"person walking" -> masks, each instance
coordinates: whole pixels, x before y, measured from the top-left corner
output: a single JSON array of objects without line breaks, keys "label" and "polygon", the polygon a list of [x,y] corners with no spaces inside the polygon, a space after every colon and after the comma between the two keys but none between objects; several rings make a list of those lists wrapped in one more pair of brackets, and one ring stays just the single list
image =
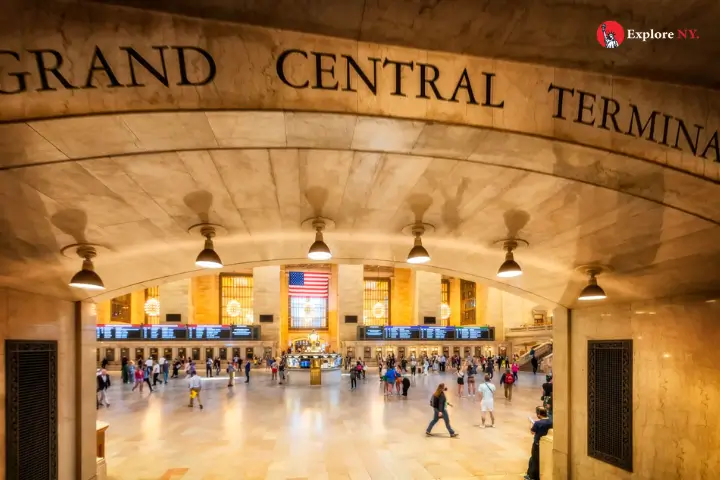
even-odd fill
[{"label": "person walking", "polygon": [[169,373],[170,363],[166,358],[162,365],[162,372],[163,376],[164,384],[168,384],[168,377]]},{"label": "person walking", "polygon": [[244,367],[246,379],[245,383],[249,383],[251,366],[251,361],[249,358],[248,360]]},{"label": "person walking", "polygon": [[203,407],[200,395],[202,387],[202,383],[201,378],[197,376],[196,372],[191,370],[190,373],[190,377],[188,381],[188,385],[189,389],[190,399],[188,407],[192,408],[196,397],[201,411]]},{"label": "person walking", "polygon": [[212,375],[213,367],[213,360],[210,356],[206,360],[206,377],[212,378],[213,374]]},{"label": "person walking", "polygon": [[221,366],[221,361],[219,357],[218,357],[214,359],[214,364],[216,375],[216,376],[220,376]]},{"label": "person walking", "polygon": [[523,480],[540,480],[540,439],[547,434],[549,430],[553,428],[553,420],[548,418],[547,410],[543,407],[537,407],[536,412],[537,420],[529,419],[531,423],[530,431],[533,435],[533,443],[531,447],[531,456],[528,463],[528,469]]},{"label": "person walking", "polygon": [[487,373],[484,378],[484,383],[479,386],[478,390],[481,395],[481,414],[482,426],[486,427],[486,413],[489,412],[491,421],[490,427],[494,427],[495,418],[494,417],[494,394],[497,388],[490,382],[491,378]]},{"label": "person walking", "polygon": [[226,370],[228,374],[228,387],[234,387],[235,368],[234,364],[232,362],[228,362],[228,366],[227,366]]},{"label": "person walking", "polygon": [[501,384],[504,384],[504,391],[505,397],[508,401],[512,401],[512,397],[513,385],[515,380],[513,375],[510,369],[507,369],[505,373],[501,376]]},{"label": "person walking", "polygon": [[282,384],[285,380],[286,361],[286,357],[283,355],[281,358],[278,368],[280,377],[279,383]]},{"label": "person walking", "polygon": [[416,375],[417,367],[417,361],[415,357],[413,356],[410,361],[411,375],[414,377]]},{"label": "person walking", "polygon": [[456,372],[457,377],[457,381],[458,391],[457,393],[459,398],[463,398],[464,388],[464,372],[462,368],[458,368]]},{"label": "person walking", "polygon": [[278,375],[278,365],[275,359],[274,358],[269,360],[271,364],[271,380],[273,381],[277,381]]},{"label": "person walking", "polygon": [[110,377],[105,369],[102,369],[100,373],[97,377],[97,390],[98,396],[97,405],[98,409],[103,403],[106,407],[110,407],[110,404],[107,398],[107,390],[111,385]]},{"label": "person walking", "polygon": [[138,386],[141,394],[143,390],[144,374],[141,362],[139,363],[136,369],[135,367],[133,374],[134,378],[134,384],[132,390],[133,392]]},{"label": "person walking", "polygon": [[458,433],[453,430],[450,424],[450,420],[447,411],[446,406],[451,405],[447,400],[445,394],[447,390],[444,383],[440,383],[431,398],[430,403],[433,408],[433,418],[430,422],[426,430],[426,435],[431,437],[433,428],[441,417],[444,421],[445,425],[451,437],[457,437]]},{"label": "person walking", "polygon": [[158,377],[160,372],[160,367],[159,363],[155,363],[152,367],[153,386],[156,386],[157,384]]},{"label": "person walking", "polygon": [[350,370],[350,376],[351,390],[353,390],[358,387],[357,386],[357,380],[358,372],[357,368],[353,368],[351,369]]},{"label": "person walking", "polygon": [[402,395],[403,397],[407,398],[409,389],[411,384],[410,379],[406,377],[405,376],[402,380],[402,386],[403,390]]},{"label": "person walking", "polygon": [[534,376],[537,372],[538,368],[538,359],[533,355],[531,359],[531,363]]},{"label": "person walking", "polygon": [[490,376],[488,377],[492,380],[494,376],[494,363],[492,359],[488,359],[488,361],[486,365],[486,374]]},{"label": "person walking", "polygon": [[121,362],[121,376],[123,384],[126,384],[131,382],[131,381],[128,370],[128,361],[127,357],[122,357]]},{"label": "person walking", "polygon": [[477,372],[477,369],[474,361],[470,361],[467,366],[467,382],[468,396],[473,397],[476,395],[476,391],[475,376]]},{"label": "person walking", "polygon": [[518,378],[519,366],[516,360],[514,360],[511,366],[511,369],[515,380],[517,383]]},{"label": "person walking", "polygon": [[[150,389],[150,393],[154,392],[153,391],[152,384],[151,386],[150,379],[150,375],[151,369],[154,367],[147,367],[146,365],[146,367],[142,369],[143,375],[143,382],[148,384],[148,388]],[[141,386],[141,393],[142,391],[142,384]]]}]

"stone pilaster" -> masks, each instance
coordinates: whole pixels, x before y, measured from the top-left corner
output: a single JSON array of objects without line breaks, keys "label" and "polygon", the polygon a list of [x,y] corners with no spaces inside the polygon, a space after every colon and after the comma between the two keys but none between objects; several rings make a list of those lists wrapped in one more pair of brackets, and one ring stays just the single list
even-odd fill
[{"label": "stone pilaster", "polygon": [[[363,293],[364,269],[363,265],[339,265],[337,277],[337,291],[339,326],[338,331],[341,344],[346,341],[354,341],[356,338],[357,326],[362,325],[363,319]],[[358,319],[358,324],[345,323],[345,315],[356,315]]]},{"label": "stone pilaster", "polygon": [[413,291],[414,307],[413,324],[423,325],[424,321],[424,317],[436,317],[438,325],[441,323],[440,314],[440,308],[442,299],[441,284],[441,275],[436,273],[421,271],[414,271],[414,293]]},{"label": "stone pilaster", "polygon": [[[261,326],[261,340],[268,341],[278,342],[277,346],[282,350],[284,346],[279,345],[280,334],[281,308],[281,271],[280,266],[253,267],[253,307],[255,323]],[[273,315],[273,323],[259,323],[259,319],[260,315]]]},{"label": "stone pilaster", "polygon": [[166,319],[166,314],[181,314],[181,323],[185,324],[190,323],[190,324],[197,323],[194,318],[191,318],[191,309],[190,278],[159,285],[160,312],[159,323],[164,323]]}]

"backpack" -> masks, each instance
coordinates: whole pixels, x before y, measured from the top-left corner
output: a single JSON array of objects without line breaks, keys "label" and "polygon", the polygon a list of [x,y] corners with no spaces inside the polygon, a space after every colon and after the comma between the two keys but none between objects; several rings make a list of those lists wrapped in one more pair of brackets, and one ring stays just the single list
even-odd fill
[{"label": "backpack", "polygon": [[510,373],[506,373],[505,376],[505,383],[511,385],[514,383],[514,376]]},{"label": "backpack", "polygon": [[477,373],[477,366],[473,364],[471,367],[471,374],[476,375]]}]

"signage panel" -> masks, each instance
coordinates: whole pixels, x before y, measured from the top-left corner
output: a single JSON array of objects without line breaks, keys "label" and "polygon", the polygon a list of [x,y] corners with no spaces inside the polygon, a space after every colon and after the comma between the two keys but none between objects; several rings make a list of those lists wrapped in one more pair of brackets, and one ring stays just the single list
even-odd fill
[{"label": "signage panel", "polygon": [[385,338],[388,340],[416,340],[421,338],[420,333],[420,328],[416,326],[389,326],[385,328]]},{"label": "signage panel", "polygon": [[96,325],[96,340],[101,341],[108,340],[113,341],[136,340],[143,340],[143,328],[139,325]]},{"label": "signage panel", "polygon": [[490,335],[490,329],[487,327],[456,327],[456,338],[459,340],[491,340]]},{"label": "signage panel", "polygon": [[243,340],[252,339],[257,339],[257,329],[252,326],[248,326],[236,325],[231,327],[231,339],[245,339]]},{"label": "signage panel", "polygon": [[384,340],[384,327],[378,326],[367,326],[363,327],[364,331],[364,338],[367,340]]},{"label": "signage panel", "polygon": [[143,328],[143,338],[147,340],[183,340],[187,339],[187,329],[185,326],[165,325],[145,325]]},{"label": "signage panel", "polygon": [[421,332],[421,339],[432,340],[456,340],[455,331],[455,327],[422,327]]},{"label": "signage panel", "polygon": [[229,340],[231,337],[231,327],[222,325],[190,325],[188,328],[188,339],[195,340]]}]

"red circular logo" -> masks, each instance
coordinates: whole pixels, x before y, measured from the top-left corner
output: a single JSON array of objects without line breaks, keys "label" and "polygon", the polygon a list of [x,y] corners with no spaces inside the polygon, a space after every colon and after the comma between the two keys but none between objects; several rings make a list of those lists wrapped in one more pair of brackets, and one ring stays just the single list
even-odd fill
[{"label": "red circular logo", "polygon": [[601,46],[605,48],[617,48],[622,44],[625,38],[625,33],[623,27],[618,22],[610,20],[602,23],[598,28],[596,37]]}]

